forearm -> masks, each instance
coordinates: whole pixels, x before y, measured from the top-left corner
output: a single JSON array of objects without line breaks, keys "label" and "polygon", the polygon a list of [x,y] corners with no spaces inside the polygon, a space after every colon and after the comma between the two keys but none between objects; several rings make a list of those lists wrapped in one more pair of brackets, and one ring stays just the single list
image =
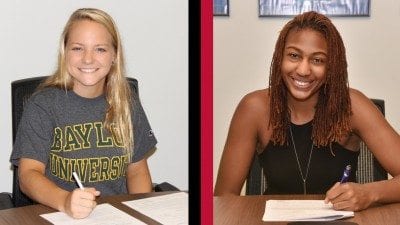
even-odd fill
[{"label": "forearm", "polygon": [[[238,166],[227,164],[227,162],[231,162],[236,160],[224,160],[224,157],[221,161],[215,186],[214,193],[215,196],[230,195],[240,195],[243,187],[243,185],[246,179],[247,170],[245,169],[238,169]],[[235,172],[231,172],[233,171],[233,167]],[[244,172],[239,172],[242,171]]]},{"label": "forearm", "polygon": [[65,212],[65,201],[69,192],[60,188],[46,177],[38,171],[30,170],[20,175],[20,183],[21,191],[31,198],[39,203],[46,205],[59,211]]},{"label": "forearm", "polygon": [[147,193],[152,191],[152,184],[150,176],[148,176],[143,174],[143,175],[138,174],[137,176],[133,176],[127,181],[128,183],[128,193],[132,194],[137,193]]},{"label": "forearm", "polygon": [[240,191],[239,194],[237,191],[231,190],[224,188],[225,189],[221,189],[216,186],[216,187],[214,191],[214,196],[238,196],[240,195]]},{"label": "forearm", "polygon": [[235,185],[231,182],[228,181],[230,180],[225,179],[220,176],[217,179],[214,191],[214,196],[218,196],[235,195],[237,196],[240,195],[242,185],[239,184]]},{"label": "forearm", "polygon": [[365,184],[370,191],[372,198],[373,202],[378,203],[387,203],[400,202],[400,176],[397,176],[389,180],[380,181],[371,183]]},{"label": "forearm", "polygon": [[132,194],[137,193],[147,193],[152,191],[152,183],[150,173],[147,165],[147,161],[145,159],[141,161],[136,163],[132,163],[128,166],[127,173],[127,183],[128,193]]}]

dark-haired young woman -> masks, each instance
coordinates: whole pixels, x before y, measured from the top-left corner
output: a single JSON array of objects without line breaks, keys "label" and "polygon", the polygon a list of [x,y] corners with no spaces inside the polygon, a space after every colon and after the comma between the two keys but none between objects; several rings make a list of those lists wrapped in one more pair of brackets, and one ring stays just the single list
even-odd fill
[{"label": "dark-haired young woman", "polygon": [[[340,34],[330,20],[325,16],[315,12],[306,12],[295,17],[284,26],[277,40],[271,66],[269,81],[269,88],[252,92],[246,95],[238,105],[232,120],[221,160],[214,195],[238,195],[248,174],[255,153],[263,169],[268,184],[264,194],[326,194],[325,202],[332,202],[335,209],[356,211],[364,209],[375,203],[386,203],[400,201],[400,136],[389,124],[374,104],[360,91],[350,88],[348,84],[347,64],[344,45]],[[394,179],[364,184],[355,183],[355,171],[352,172],[347,183],[339,183],[347,164],[357,169],[357,160],[361,141],[365,142],[374,155],[386,170],[392,175]]]}]

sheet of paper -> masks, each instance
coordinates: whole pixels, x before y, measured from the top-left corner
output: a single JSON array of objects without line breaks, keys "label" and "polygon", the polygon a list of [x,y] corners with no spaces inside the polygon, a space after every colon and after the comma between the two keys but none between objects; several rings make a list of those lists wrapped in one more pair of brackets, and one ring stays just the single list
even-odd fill
[{"label": "sheet of paper", "polygon": [[323,200],[267,200],[265,210],[263,217],[263,221],[330,221],[354,216],[354,212],[350,211],[338,211],[333,209],[332,204],[325,204]]},{"label": "sheet of paper", "polygon": [[50,222],[56,225],[111,225],[109,224],[116,225],[139,225],[146,224],[141,221],[133,217],[122,211],[107,203],[101,204],[96,206],[96,207],[89,216],[83,219],[74,219],[65,214],[66,213],[58,212],[45,214],[39,215],[44,218]]},{"label": "sheet of paper", "polygon": [[181,225],[188,224],[188,194],[184,192],[175,193],[148,198],[147,198],[122,202],[122,203],[135,210],[163,224],[174,225]]}]

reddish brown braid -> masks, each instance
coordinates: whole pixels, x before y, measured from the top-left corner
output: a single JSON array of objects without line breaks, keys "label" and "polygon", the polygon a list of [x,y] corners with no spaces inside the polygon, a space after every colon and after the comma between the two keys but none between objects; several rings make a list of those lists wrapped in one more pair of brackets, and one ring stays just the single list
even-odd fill
[{"label": "reddish brown braid", "polygon": [[328,57],[327,55],[326,80],[320,91],[313,121],[312,139],[315,146],[326,146],[331,143],[339,141],[343,136],[348,134],[351,130],[350,124],[351,108],[349,93],[347,66],[345,48],[341,36],[329,18],[321,14],[311,11],[299,15],[295,17],[285,25],[279,35],[275,48],[270,68],[269,86],[270,102],[270,116],[269,127],[272,127],[273,131],[271,139],[275,145],[277,143],[282,145],[288,142],[287,131],[290,121],[290,114],[287,103],[287,88],[282,79],[281,68],[286,38],[290,31],[295,30],[311,29],[321,33],[326,38]]}]

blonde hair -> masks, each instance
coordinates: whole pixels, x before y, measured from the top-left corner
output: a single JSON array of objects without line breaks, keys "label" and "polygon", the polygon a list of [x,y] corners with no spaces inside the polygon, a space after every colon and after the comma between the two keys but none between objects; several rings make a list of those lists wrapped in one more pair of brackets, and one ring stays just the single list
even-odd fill
[{"label": "blonde hair", "polygon": [[108,105],[106,112],[104,123],[107,130],[114,135],[116,139],[121,140],[127,153],[133,153],[134,140],[133,135],[133,127],[132,123],[126,121],[131,121],[131,109],[134,105],[131,101],[132,92],[125,76],[125,69],[123,53],[120,36],[116,25],[111,16],[102,10],[91,8],[82,8],[75,11],[70,17],[64,28],[59,44],[58,65],[55,73],[44,81],[39,88],[50,87],[56,87],[65,90],[71,90],[73,87],[73,80],[66,68],[66,60],[65,51],[72,25],[78,21],[87,20],[95,22],[104,26],[111,36],[112,45],[116,55],[114,62],[106,78],[105,85],[105,94]]},{"label": "blonde hair", "polygon": [[269,125],[273,130],[271,140],[275,143],[282,145],[287,142],[287,130],[289,126],[290,118],[290,113],[287,104],[287,89],[283,81],[281,70],[285,42],[288,35],[292,30],[298,30],[311,29],[320,33],[324,36],[328,46],[328,55],[326,73],[326,82],[320,89],[313,122],[312,139],[315,146],[326,146],[333,142],[337,142],[351,131],[350,121],[351,111],[351,105],[349,93],[347,66],[344,43],[338,31],[329,19],[324,15],[311,11],[299,15],[295,17],[284,26],[277,40],[270,69],[269,86],[269,92],[271,97],[270,106],[270,118]]}]

